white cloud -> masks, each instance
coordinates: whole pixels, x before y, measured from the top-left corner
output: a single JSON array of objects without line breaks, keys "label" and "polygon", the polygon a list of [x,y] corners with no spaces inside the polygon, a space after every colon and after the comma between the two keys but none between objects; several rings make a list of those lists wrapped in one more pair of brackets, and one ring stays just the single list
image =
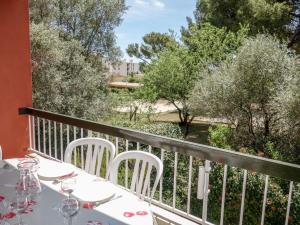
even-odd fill
[{"label": "white cloud", "polygon": [[154,4],[152,5],[158,8],[161,9],[165,8],[165,4],[161,1],[157,0],[154,0],[152,3]]},{"label": "white cloud", "polygon": [[132,3],[134,3],[133,7],[136,7],[151,10],[164,9],[165,7],[165,3],[164,3],[160,0],[134,0],[134,2]]},{"label": "white cloud", "polygon": [[134,3],[141,6],[145,6],[149,5],[149,2],[148,2],[144,0],[135,0]]},{"label": "white cloud", "polygon": [[146,19],[153,16],[158,14],[161,15],[161,13],[166,11],[167,10],[166,5],[163,1],[164,0],[126,0],[128,1],[129,9],[127,12],[126,17],[127,20],[130,19],[134,20],[137,19],[139,20]]}]

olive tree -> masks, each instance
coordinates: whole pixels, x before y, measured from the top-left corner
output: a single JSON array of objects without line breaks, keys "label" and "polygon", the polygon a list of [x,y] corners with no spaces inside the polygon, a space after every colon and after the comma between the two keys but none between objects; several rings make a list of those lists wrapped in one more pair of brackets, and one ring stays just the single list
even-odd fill
[{"label": "olive tree", "polygon": [[73,40],[60,40],[58,31],[42,24],[37,25],[33,23],[31,26],[31,48],[32,68],[33,90],[33,101],[35,107],[43,109],[66,114],[95,120],[102,116],[105,111],[106,105],[106,79],[103,71],[92,66],[85,58],[82,54],[83,50],[79,41]]},{"label": "olive tree", "polygon": [[[272,143],[274,148],[278,149],[284,147],[288,148],[287,143],[282,137],[287,131],[291,131],[290,123],[286,122],[287,118],[284,114],[283,106],[286,104],[285,110],[290,107],[299,108],[299,100],[296,96],[296,90],[299,85],[292,85],[294,79],[299,79],[299,64],[297,64],[297,58],[283,45],[274,37],[263,35],[258,35],[257,37],[248,39],[238,51],[233,61],[224,63],[219,67],[211,71],[206,71],[204,79],[199,81],[195,86],[191,100],[194,114],[204,114],[213,117],[219,117],[226,118],[234,129],[234,134],[233,136],[236,146],[253,148],[257,152],[263,152],[268,155],[268,147]],[[284,93],[290,93],[291,98],[288,100],[283,97]],[[299,127],[299,121],[293,124]],[[294,115],[294,111],[288,111]]]}]

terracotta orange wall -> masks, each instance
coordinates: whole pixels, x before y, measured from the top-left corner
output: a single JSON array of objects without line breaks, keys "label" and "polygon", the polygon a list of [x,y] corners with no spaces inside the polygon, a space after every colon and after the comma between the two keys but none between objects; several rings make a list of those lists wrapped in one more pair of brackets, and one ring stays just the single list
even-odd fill
[{"label": "terracotta orange wall", "polygon": [[28,133],[28,116],[18,116],[18,107],[32,106],[32,93],[31,78],[30,55],[29,26],[29,17],[28,0],[0,0],[0,144],[2,147],[4,158],[17,157],[23,156],[26,151],[29,144]]}]

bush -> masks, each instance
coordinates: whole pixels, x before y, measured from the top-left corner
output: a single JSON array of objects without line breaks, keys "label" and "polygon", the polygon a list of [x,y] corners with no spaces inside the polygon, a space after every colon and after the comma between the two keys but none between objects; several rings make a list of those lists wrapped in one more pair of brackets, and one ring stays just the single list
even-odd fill
[{"label": "bush", "polygon": [[146,123],[137,121],[138,122],[122,121],[114,121],[114,125],[115,125],[128,128],[145,132],[158,135],[174,138],[179,139],[183,139],[183,136],[180,128],[177,124],[169,123],[153,123],[155,122],[150,123]]},{"label": "bush", "polygon": [[232,134],[232,129],[227,126],[223,125],[218,125],[215,127],[210,127],[208,131],[209,133],[209,141],[212,146],[221,148],[226,149],[231,149],[230,142],[230,141]]}]

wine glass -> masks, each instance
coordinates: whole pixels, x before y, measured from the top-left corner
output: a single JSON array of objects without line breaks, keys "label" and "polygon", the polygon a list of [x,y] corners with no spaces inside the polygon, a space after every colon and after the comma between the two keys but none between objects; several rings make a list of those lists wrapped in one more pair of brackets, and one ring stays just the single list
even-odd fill
[{"label": "wine glass", "polygon": [[70,195],[74,190],[76,183],[76,179],[73,177],[69,177],[71,178],[67,178],[61,181],[61,187],[62,191],[68,193],[68,198],[70,198]]},{"label": "wine glass", "polygon": [[78,201],[74,198],[72,198],[68,197],[67,199],[63,199],[61,204],[60,211],[60,212],[63,216],[63,217],[67,219],[67,223],[68,225],[72,225],[72,217],[77,213],[79,209],[79,205]]},{"label": "wine glass", "polygon": [[14,210],[18,216],[18,223],[14,225],[25,225],[27,224],[22,221],[22,213],[27,209],[28,205],[28,200],[27,195],[23,192],[16,192],[16,196],[13,199],[11,203],[11,207],[13,211]]}]

